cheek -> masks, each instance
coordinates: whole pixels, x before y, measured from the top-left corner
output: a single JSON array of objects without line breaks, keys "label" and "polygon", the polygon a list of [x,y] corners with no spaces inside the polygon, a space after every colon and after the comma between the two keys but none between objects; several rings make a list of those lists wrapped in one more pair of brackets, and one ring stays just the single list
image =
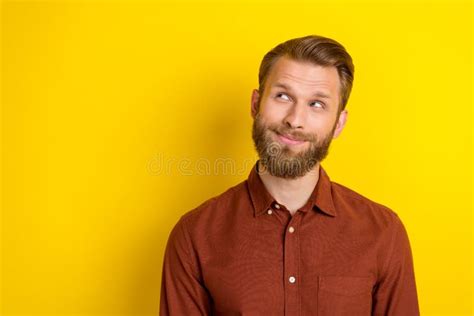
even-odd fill
[{"label": "cheek", "polygon": [[325,117],[324,118],[319,116],[314,118],[309,121],[308,126],[310,126],[310,132],[314,134],[323,136],[328,135],[331,131],[334,125],[334,123],[335,117],[334,119],[330,119]]},{"label": "cheek", "polygon": [[279,105],[273,104],[270,102],[264,104],[261,108],[261,114],[264,119],[269,122],[280,122],[285,118],[287,111],[285,107],[280,104]]}]

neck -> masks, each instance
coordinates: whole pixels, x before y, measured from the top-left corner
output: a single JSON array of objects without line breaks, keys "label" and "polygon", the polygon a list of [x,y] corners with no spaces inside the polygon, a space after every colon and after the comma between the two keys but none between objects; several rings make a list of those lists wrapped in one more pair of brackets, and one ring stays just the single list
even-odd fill
[{"label": "neck", "polygon": [[[260,178],[268,191],[275,199],[280,204],[284,205],[289,210],[292,216],[299,209],[305,205],[314,189],[319,179],[319,173],[320,163],[318,162],[309,173],[303,176],[295,179],[287,179],[273,176],[267,172],[263,172],[259,173]],[[259,170],[263,170],[264,168],[259,160],[258,163]]]}]

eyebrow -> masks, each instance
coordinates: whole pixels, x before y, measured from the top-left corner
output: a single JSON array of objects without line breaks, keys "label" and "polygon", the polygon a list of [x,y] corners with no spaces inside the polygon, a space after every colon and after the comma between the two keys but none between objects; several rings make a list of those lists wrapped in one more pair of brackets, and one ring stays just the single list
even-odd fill
[{"label": "eyebrow", "polygon": [[[278,82],[274,84],[273,83],[272,87],[278,87],[283,88],[289,91],[293,91],[292,90],[290,87],[283,83],[278,83]],[[320,91],[318,91],[314,93],[313,96],[321,97],[322,98],[331,99],[331,97],[327,94]]]}]

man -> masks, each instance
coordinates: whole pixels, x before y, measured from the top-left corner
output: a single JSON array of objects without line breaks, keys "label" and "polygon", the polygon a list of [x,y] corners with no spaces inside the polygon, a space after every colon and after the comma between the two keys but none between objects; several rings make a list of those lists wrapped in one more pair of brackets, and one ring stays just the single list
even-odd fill
[{"label": "man", "polygon": [[419,315],[419,311],[411,251],[407,233],[400,219],[394,211],[330,180],[320,163],[326,157],[331,140],[341,134],[347,119],[346,106],[352,86],[354,69],[351,58],[342,45],[331,39],[319,36],[308,36],[290,40],[277,46],[264,56],[259,73],[259,89],[252,92],[251,113],[254,120],[252,135],[259,158],[246,180],[183,215],[170,234],[164,258],[160,311],[161,315],[346,315],[397,315],[404,316]]}]

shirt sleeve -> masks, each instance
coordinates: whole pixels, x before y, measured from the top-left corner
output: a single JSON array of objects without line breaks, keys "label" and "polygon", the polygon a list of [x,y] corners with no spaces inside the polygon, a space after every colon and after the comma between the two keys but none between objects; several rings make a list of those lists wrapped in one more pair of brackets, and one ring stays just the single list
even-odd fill
[{"label": "shirt sleeve", "polygon": [[387,260],[381,273],[373,297],[373,302],[372,315],[377,316],[416,316],[420,315],[418,302],[412,255],[408,237],[406,230],[398,215],[394,213],[395,217],[394,229],[392,235],[391,250],[387,258]]},{"label": "shirt sleeve", "polygon": [[163,262],[160,303],[160,316],[175,315],[211,315],[211,301],[209,293],[203,284],[202,278],[197,267],[197,261],[193,255],[190,237],[185,225],[186,221],[186,217],[182,217],[172,230],[169,237],[166,248]]}]

